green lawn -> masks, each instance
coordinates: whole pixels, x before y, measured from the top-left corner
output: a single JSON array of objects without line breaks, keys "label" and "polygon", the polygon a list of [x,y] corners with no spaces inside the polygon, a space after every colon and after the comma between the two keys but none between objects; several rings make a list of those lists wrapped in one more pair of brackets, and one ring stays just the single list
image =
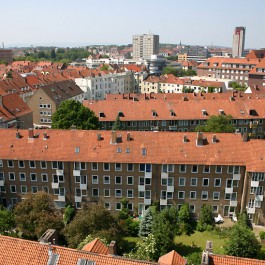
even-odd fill
[{"label": "green lawn", "polygon": [[223,252],[223,247],[225,240],[226,239],[222,238],[214,231],[208,232],[210,231],[201,232],[195,231],[195,233],[189,236],[185,235],[177,236],[175,237],[176,249],[179,254],[186,256],[191,253],[196,252],[202,252],[205,248],[207,239],[213,242],[213,252],[216,254],[222,254]]}]

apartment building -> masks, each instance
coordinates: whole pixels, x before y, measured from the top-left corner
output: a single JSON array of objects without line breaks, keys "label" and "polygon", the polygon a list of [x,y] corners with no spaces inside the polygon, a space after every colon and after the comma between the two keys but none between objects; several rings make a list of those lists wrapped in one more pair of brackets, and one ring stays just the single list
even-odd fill
[{"label": "apartment building", "polygon": [[103,202],[106,208],[112,211],[120,211],[122,206],[121,201],[122,197],[128,199],[128,206],[130,210],[142,214],[152,203],[159,203],[161,209],[174,205],[178,207],[187,202],[194,213],[198,214],[203,203],[211,205],[214,213],[221,213],[224,217],[247,209],[250,217],[253,221],[260,224],[265,222],[263,215],[264,207],[263,197],[265,170],[263,160],[265,153],[263,140],[247,140],[247,137],[236,134],[149,132],[93,131],[71,130],[18,130],[0,129],[1,152],[0,175],[1,200],[4,205],[16,204],[27,193],[43,190],[52,194],[57,207],[65,207],[67,201],[75,204],[77,208],[81,207],[82,202]]},{"label": "apartment building", "polygon": [[247,96],[240,93],[208,93],[160,94],[151,93],[140,95],[133,94],[115,95],[110,95],[103,101],[84,101],[83,105],[94,111],[98,117],[104,130],[111,130],[115,120],[119,116],[123,130],[144,131],[176,131],[183,132],[194,131],[196,126],[204,124],[212,115],[233,115],[231,122],[238,133],[247,133],[250,138],[259,138],[264,139],[265,127],[265,123],[264,98]]},{"label": "apartment building", "polygon": [[133,92],[135,88],[135,82],[134,73],[131,71],[125,71],[127,72],[113,73],[94,75],[92,74],[91,76],[80,78],[75,78],[76,84],[82,89],[85,94],[85,98],[91,100],[104,100],[107,94],[128,93]]},{"label": "apartment building", "polygon": [[249,73],[249,83],[248,83],[250,87],[252,87],[256,89],[261,89],[265,87],[265,59],[262,59]]},{"label": "apartment building", "polygon": [[244,52],[245,40],[246,28],[244,27],[236,27],[234,30],[233,38],[232,51],[232,57],[243,57]]},{"label": "apartment building", "polygon": [[74,81],[67,80],[67,81],[58,82],[56,83],[39,87],[38,89],[30,99],[27,103],[30,108],[32,109],[33,113],[33,124],[35,128],[51,128],[51,124],[52,122],[51,117],[53,113],[57,110],[61,102],[67,100],[73,99],[82,102],[85,97],[83,92],[80,87],[76,85]]},{"label": "apartment building", "polygon": [[4,61],[8,63],[9,64],[13,62],[13,57],[12,50],[2,49],[0,49],[0,61]]}]

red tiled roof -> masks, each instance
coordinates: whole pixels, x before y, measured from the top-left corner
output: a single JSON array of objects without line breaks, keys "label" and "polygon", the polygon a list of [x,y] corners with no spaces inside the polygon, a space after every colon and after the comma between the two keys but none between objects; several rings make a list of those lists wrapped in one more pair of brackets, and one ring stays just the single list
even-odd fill
[{"label": "red tiled roof", "polygon": [[87,244],[81,249],[88,252],[89,252],[101,254],[107,255],[109,253],[108,248],[100,239],[97,238]]},{"label": "red tiled roof", "polygon": [[187,260],[185,259],[176,252],[177,251],[172,250],[172,251],[160,257],[158,261],[159,265],[166,265],[164,264],[171,265],[185,265],[187,264]]},{"label": "red tiled roof", "polygon": [[261,68],[265,69],[265,58],[261,60],[249,73],[250,74],[261,75],[265,75],[265,72],[257,72],[257,68]]},{"label": "red tiled roof", "polygon": [[224,82],[211,81],[201,80],[194,80],[192,83],[193,86],[208,87],[215,87],[217,88],[224,87],[225,83],[224,85]]},{"label": "red tiled roof", "polygon": [[265,264],[265,262],[264,260],[260,260],[247,258],[238,257],[222,255],[211,254],[209,257],[209,265],[260,265]]}]

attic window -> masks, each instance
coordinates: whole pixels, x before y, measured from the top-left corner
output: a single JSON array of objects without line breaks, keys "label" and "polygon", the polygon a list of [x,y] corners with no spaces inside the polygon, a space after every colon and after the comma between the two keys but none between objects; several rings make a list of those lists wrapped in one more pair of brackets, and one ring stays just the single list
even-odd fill
[{"label": "attic window", "polygon": [[105,116],[104,112],[99,112],[99,117],[104,118],[102,117],[106,117]]},{"label": "attic window", "polygon": [[124,117],[124,115],[122,111],[119,111],[118,114],[119,117]]},{"label": "attic window", "polygon": [[246,113],[242,110],[240,110],[240,113],[244,115]]},{"label": "attic window", "polygon": [[121,153],[122,152],[122,148],[117,148],[117,153]]},{"label": "attic window", "polygon": [[76,147],[75,149],[75,153],[79,153],[80,151],[80,147]]},{"label": "attic window", "polygon": [[254,116],[258,116],[258,115],[255,109],[250,109],[249,111],[249,115]]},{"label": "attic window", "polygon": [[156,111],[154,110],[152,110],[152,113],[153,117],[157,117],[158,115]]},{"label": "attic window", "polygon": [[225,115],[225,114],[224,110],[220,109],[219,110],[219,114],[221,115]]},{"label": "attic window", "polygon": [[95,265],[96,263],[96,262],[85,259],[79,258],[77,264],[78,265]]},{"label": "attic window", "polygon": [[169,111],[171,112],[171,116],[176,116],[176,114],[173,110]]},{"label": "attic window", "polygon": [[147,153],[147,152],[146,148],[142,148],[142,155],[146,155]]},{"label": "attic window", "polygon": [[207,116],[208,115],[206,110],[204,108],[202,111],[203,116]]}]

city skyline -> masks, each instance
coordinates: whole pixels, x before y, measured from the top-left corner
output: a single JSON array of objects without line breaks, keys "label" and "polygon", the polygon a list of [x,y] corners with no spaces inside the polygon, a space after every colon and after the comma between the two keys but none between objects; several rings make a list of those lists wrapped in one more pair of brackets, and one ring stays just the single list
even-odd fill
[{"label": "city skyline", "polygon": [[148,0],[144,2],[137,0],[124,4],[122,0],[117,0],[113,3],[105,0],[98,2],[93,2],[82,0],[72,3],[60,0],[56,1],[49,0],[37,7],[35,1],[29,0],[23,2],[14,0],[11,5],[6,2],[1,3],[0,32],[0,42],[4,42],[5,47],[38,45],[49,46],[80,46],[98,44],[131,44],[133,35],[149,33],[159,35],[161,43],[177,43],[181,42],[185,44],[206,46],[207,45],[232,47],[232,35],[235,27],[241,25],[247,28],[245,48],[265,48],[265,37],[260,32],[260,25],[265,25],[265,18],[262,13],[265,7],[265,2],[258,0],[258,8],[253,12],[249,12],[250,8],[249,1],[243,0],[228,1],[224,0],[221,5],[205,0],[199,1],[191,0],[186,3],[166,0],[162,2]]}]

